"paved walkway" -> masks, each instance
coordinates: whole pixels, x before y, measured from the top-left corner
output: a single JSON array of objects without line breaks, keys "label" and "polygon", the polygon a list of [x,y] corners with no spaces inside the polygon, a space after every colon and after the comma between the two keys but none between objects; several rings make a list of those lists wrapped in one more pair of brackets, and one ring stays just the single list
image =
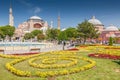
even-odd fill
[{"label": "paved walkway", "polygon": [[[43,52],[56,51],[63,50],[63,45],[54,45],[50,47],[44,47],[40,48],[40,52]],[[30,51],[29,49],[24,50],[24,47],[22,50],[22,48],[19,50],[20,49],[16,50],[7,50],[3,53],[8,54],[17,54],[15,53],[19,54],[24,53],[35,52],[39,52],[38,50],[34,51]],[[74,47],[73,45],[73,47],[69,47],[68,49],[68,45],[67,44],[64,48],[64,50],[66,50]]]}]

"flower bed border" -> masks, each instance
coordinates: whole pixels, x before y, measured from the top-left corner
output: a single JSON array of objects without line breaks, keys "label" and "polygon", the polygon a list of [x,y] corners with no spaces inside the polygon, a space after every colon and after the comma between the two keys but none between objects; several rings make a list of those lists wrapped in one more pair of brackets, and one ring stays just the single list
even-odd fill
[{"label": "flower bed border", "polygon": [[79,51],[79,49],[75,48],[70,48],[72,49],[68,49],[68,51]]},{"label": "flower bed border", "polygon": [[[76,62],[75,58],[76,59],[79,59],[89,62],[88,64],[81,66],[74,67],[69,69],[65,69],[56,71],[42,71],[44,72],[40,71],[35,71],[35,75],[32,75],[31,71],[26,71],[17,69],[13,66],[16,64],[26,60],[30,58],[37,57],[41,56],[40,55],[40,54],[33,55],[22,57],[24,56],[20,57],[22,56],[7,55],[1,54],[0,57],[7,58],[12,58],[16,59],[12,61],[7,63],[6,64],[5,66],[7,70],[14,74],[18,76],[25,77],[30,77],[34,76],[46,78],[46,77],[57,76],[70,74],[77,73],[83,71],[84,71],[93,67],[96,65],[96,62],[92,60],[82,57],[74,56],[75,55],[71,56],[68,55],[67,57],[69,57],[67,59],[71,58],[72,60],[73,58],[73,63],[75,61]],[[63,54],[65,53],[58,52],[56,53]],[[54,52],[49,52],[51,54]],[[70,53],[72,52],[68,52],[66,53]],[[64,58],[65,58],[64,54],[63,57]],[[51,57],[48,57],[45,59],[49,58]],[[62,57],[62,56],[63,55],[59,56]],[[55,55],[55,52],[54,53]]]},{"label": "flower bed border", "polygon": [[101,58],[108,59],[112,59],[116,60],[120,59],[120,56],[107,54],[97,53],[93,53],[88,55],[90,57]]},{"label": "flower bed border", "polygon": [[105,47],[105,49],[118,49],[116,50],[120,49],[120,48],[110,47]]}]

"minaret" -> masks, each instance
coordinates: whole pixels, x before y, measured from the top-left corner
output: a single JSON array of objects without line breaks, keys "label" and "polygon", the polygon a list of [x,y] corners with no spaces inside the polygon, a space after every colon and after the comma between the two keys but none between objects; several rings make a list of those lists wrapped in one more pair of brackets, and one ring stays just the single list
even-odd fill
[{"label": "minaret", "polygon": [[53,28],[53,21],[51,21],[51,23],[50,27]]},{"label": "minaret", "polygon": [[92,19],[95,19],[95,16],[92,16]]},{"label": "minaret", "polygon": [[58,16],[58,28],[60,31],[60,13]]},{"label": "minaret", "polygon": [[14,26],[14,18],[12,14],[12,8],[10,4],[9,15],[9,24],[10,26]]}]

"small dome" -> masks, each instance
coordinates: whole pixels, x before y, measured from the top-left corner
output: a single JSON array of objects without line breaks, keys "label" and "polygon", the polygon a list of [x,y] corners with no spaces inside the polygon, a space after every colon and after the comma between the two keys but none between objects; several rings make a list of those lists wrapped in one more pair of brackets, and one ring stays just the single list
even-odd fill
[{"label": "small dome", "polygon": [[106,31],[119,31],[119,29],[115,26],[113,25],[111,25],[104,30]]},{"label": "small dome", "polygon": [[89,19],[88,22],[93,24],[94,25],[102,25],[102,24],[99,20],[94,17],[96,16],[93,16],[92,19]]},{"label": "small dome", "polygon": [[38,16],[33,16],[29,18],[32,19],[37,19],[41,20],[42,19]]}]

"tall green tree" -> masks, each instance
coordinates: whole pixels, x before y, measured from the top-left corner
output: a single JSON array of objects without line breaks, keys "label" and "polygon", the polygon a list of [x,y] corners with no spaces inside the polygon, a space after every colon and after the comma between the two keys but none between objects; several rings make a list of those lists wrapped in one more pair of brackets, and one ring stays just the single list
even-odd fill
[{"label": "tall green tree", "polygon": [[13,26],[8,25],[4,26],[0,28],[5,36],[5,37],[8,36],[9,37],[9,41],[11,41],[12,36],[13,36],[15,31],[15,27]]},{"label": "tall green tree", "polygon": [[57,40],[58,36],[60,32],[60,30],[52,28],[53,29],[48,29],[46,32],[47,39],[52,40]]},{"label": "tall green tree", "polygon": [[31,33],[27,33],[24,35],[24,39],[27,40],[34,38],[34,35]]},{"label": "tall green tree", "polygon": [[43,34],[39,34],[38,33],[37,38],[38,41],[43,40],[45,39],[45,35]]},{"label": "tall green tree", "polygon": [[109,45],[112,46],[113,44],[113,38],[111,36],[109,39]]},{"label": "tall green tree", "polygon": [[42,31],[38,30],[34,30],[31,32],[34,36],[35,38],[38,34],[42,34]]},{"label": "tall green tree", "polygon": [[2,30],[0,28],[0,40],[3,39],[4,41],[5,37],[5,36]]},{"label": "tall green tree", "polygon": [[83,38],[84,45],[86,41],[89,37],[91,39],[96,38],[100,35],[99,34],[97,30],[95,30],[95,26],[94,28],[93,24],[90,23],[86,20],[80,24],[78,24],[77,29],[80,34],[79,36]]},{"label": "tall green tree", "polygon": [[69,39],[67,37],[66,31],[61,31],[59,35],[58,36],[58,40],[61,41]]},{"label": "tall green tree", "polygon": [[73,38],[76,38],[77,36],[77,29],[75,28],[69,27],[71,28],[68,28],[65,30],[67,37],[69,40]]}]

